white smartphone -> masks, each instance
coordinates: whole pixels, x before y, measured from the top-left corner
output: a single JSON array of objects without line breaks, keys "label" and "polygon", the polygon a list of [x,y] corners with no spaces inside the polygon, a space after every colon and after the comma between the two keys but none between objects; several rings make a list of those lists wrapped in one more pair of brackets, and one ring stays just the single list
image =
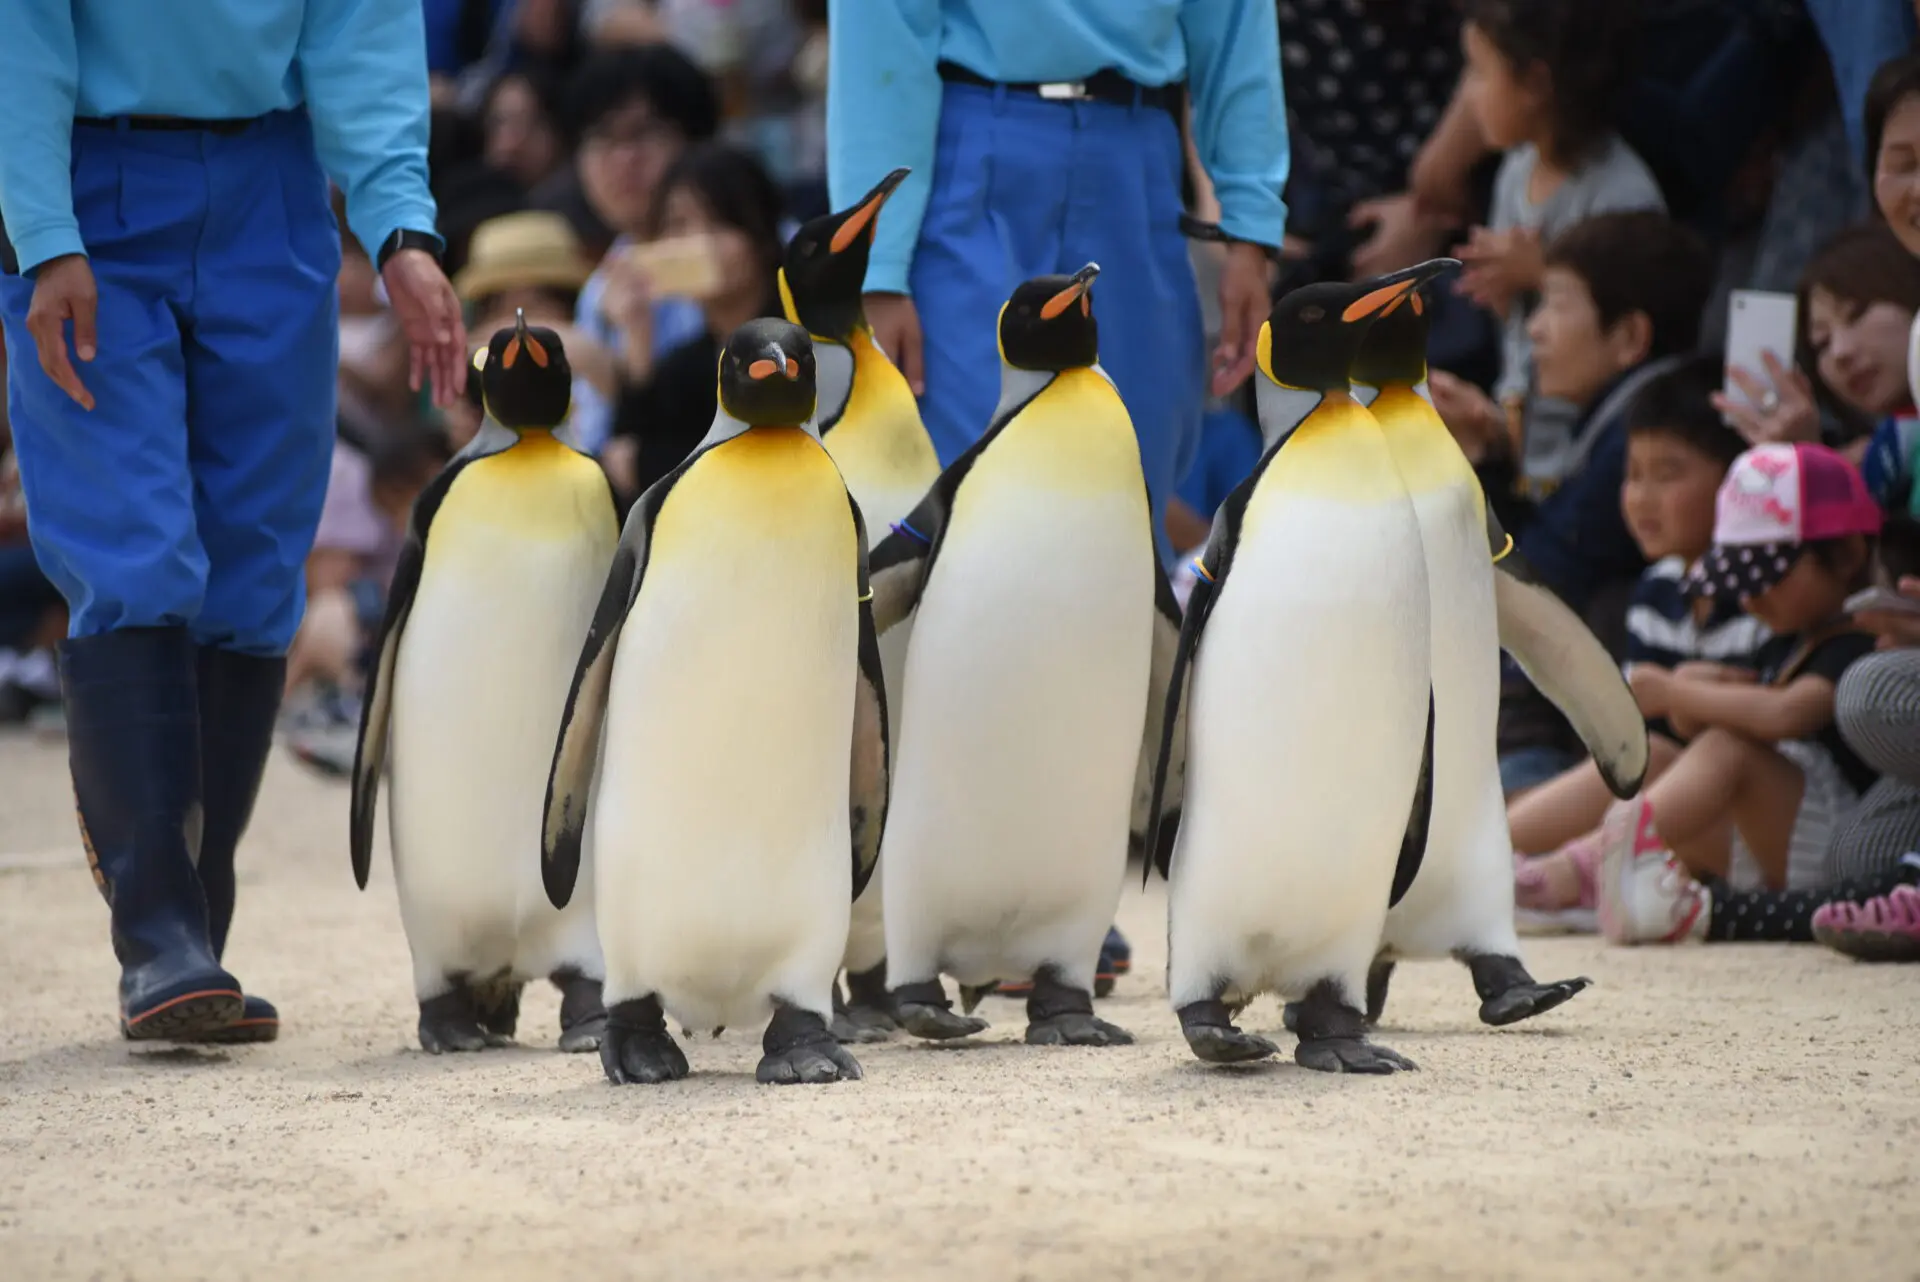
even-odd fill
[{"label": "white smartphone", "polygon": [[1850,596],[1844,603],[1844,609],[1850,614],[1871,611],[1881,611],[1911,613],[1920,613],[1920,601],[1881,587],[1873,587]]},{"label": "white smartphone", "polygon": [[1782,364],[1791,366],[1794,356],[1797,303],[1793,293],[1745,290],[1735,290],[1730,293],[1723,392],[1736,403],[1751,408],[1757,408],[1732,377],[1732,367],[1741,366],[1766,384],[1771,381],[1762,353],[1770,350]]}]

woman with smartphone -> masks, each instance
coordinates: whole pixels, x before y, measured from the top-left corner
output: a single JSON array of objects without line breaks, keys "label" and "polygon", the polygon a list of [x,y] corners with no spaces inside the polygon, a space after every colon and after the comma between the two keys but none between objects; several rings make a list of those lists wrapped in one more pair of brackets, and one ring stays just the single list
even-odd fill
[{"label": "woman with smartphone", "polygon": [[[655,195],[646,238],[611,266],[601,308],[621,327],[626,340],[618,362],[620,390],[610,439],[601,457],[625,504],[678,465],[709,430],[717,407],[714,371],[725,336],[754,317],[782,314],[776,278],[783,250],[781,231],[782,205],[778,188],[757,159],[735,147],[703,142],[684,152],[665,175]],[[655,300],[669,296],[689,298],[699,306],[705,323],[697,333],[662,354],[654,355],[652,318]]]}]

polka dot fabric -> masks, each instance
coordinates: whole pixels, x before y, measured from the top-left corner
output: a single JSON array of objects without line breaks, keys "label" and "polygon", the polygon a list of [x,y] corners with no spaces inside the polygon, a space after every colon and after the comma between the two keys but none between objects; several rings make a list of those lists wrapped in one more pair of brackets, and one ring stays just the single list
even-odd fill
[{"label": "polka dot fabric", "polygon": [[1687,588],[1693,595],[1739,602],[1761,596],[1790,573],[1804,546],[1799,543],[1776,542],[1742,545],[1715,545],[1689,573]]}]

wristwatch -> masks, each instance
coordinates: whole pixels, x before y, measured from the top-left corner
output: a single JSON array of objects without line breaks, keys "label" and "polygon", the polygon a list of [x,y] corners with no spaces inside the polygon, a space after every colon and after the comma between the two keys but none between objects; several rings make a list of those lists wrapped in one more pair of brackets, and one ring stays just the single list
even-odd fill
[{"label": "wristwatch", "polygon": [[1182,234],[1188,238],[1228,244],[1243,243],[1255,245],[1269,260],[1277,263],[1282,261],[1280,251],[1277,247],[1258,242],[1245,240],[1227,233],[1219,224],[1203,221],[1183,211],[1179,217],[1179,228]]},{"label": "wristwatch", "polygon": [[375,261],[376,270],[382,270],[392,255],[402,249],[416,249],[428,252],[438,263],[442,259],[443,241],[433,233],[402,228],[395,230],[381,247]]}]

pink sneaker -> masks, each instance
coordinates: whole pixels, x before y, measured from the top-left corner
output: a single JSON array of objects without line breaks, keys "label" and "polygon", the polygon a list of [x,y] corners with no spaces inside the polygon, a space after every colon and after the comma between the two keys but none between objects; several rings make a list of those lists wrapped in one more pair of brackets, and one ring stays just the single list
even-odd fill
[{"label": "pink sneaker", "polygon": [[1613,943],[1625,945],[1656,942],[1673,943],[1704,939],[1710,912],[1710,896],[1670,854],[1654,829],[1651,807],[1643,797],[1613,806],[1603,825],[1602,859],[1597,878],[1599,895],[1598,916],[1602,933]]},{"label": "pink sneaker", "polygon": [[[1516,851],[1514,857],[1516,906],[1530,911],[1550,912],[1574,909],[1593,910],[1597,904],[1597,872],[1603,849],[1602,836],[1597,832],[1571,840],[1552,853],[1541,856],[1528,856]],[[1577,889],[1572,903],[1558,902],[1555,892],[1566,884],[1566,876],[1554,876],[1556,868],[1571,872]]]},{"label": "pink sneaker", "polygon": [[1920,961],[1920,888],[1902,884],[1888,894],[1859,903],[1832,902],[1819,907],[1812,916],[1812,929],[1815,939],[1840,953],[1867,961]]}]

